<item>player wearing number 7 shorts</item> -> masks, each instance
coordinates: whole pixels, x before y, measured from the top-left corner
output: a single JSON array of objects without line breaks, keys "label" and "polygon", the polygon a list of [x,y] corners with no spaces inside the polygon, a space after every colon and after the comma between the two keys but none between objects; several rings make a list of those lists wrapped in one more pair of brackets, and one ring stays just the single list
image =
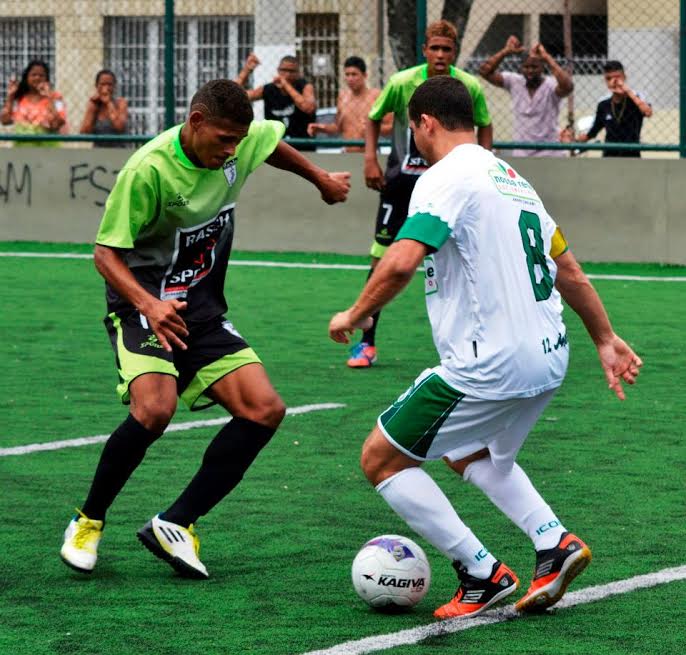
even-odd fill
[{"label": "player wearing number 7 shorts", "polygon": [[582,319],[598,351],[608,385],[623,400],[622,380],[633,385],[642,362],[629,346],[614,333],[602,303],[531,184],[505,162],[477,144],[473,132],[473,110],[469,93],[461,82],[446,76],[429,79],[415,91],[409,103],[409,115],[416,145],[431,166],[415,185],[407,221],[352,307],[332,317],[328,332],[335,341],[346,343],[354,329],[367,327],[370,316],[400,292],[424,261],[426,303],[440,364],[421,373],[407,391],[380,415],[362,450],[362,467],[369,481],[409,526],[451,559],[460,583],[455,597],[434,612],[439,619],[474,616],[515,592],[520,582],[514,572],[493,555],[457,514],[446,496],[420,465],[427,460],[442,459],[481,491],[534,542],[536,565],[531,587],[515,606],[520,611],[543,610],[560,600],[570,582],[592,561],[589,546],[566,529],[515,460],[526,437],[564,379],[568,361],[567,331],[562,320],[562,298]]}]

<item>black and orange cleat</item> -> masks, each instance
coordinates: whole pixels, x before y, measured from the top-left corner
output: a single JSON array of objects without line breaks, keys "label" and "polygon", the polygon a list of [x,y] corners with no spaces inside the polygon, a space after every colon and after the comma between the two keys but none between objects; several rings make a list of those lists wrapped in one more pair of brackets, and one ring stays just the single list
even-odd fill
[{"label": "black and orange cleat", "polygon": [[592,552],[584,542],[572,533],[566,532],[561,537],[558,545],[553,548],[536,552],[536,565],[533,580],[526,594],[515,605],[515,609],[520,612],[540,612],[552,606],[562,598],[572,580],[584,570],[592,560]]},{"label": "black and orange cleat", "polygon": [[496,561],[492,569],[491,576],[487,579],[480,578],[469,575],[466,569],[458,562],[453,563],[461,583],[453,599],[448,603],[440,607],[434,611],[434,617],[441,619],[448,619],[458,617],[471,617],[476,616],[494,604],[516,591],[519,585],[519,580],[513,571],[499,561]]}]

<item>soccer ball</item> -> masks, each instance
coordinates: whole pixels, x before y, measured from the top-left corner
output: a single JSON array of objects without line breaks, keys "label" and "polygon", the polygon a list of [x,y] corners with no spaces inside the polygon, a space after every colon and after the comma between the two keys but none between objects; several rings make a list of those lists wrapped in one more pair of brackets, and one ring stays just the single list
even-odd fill
[{"label": "soccer ball", "polygon": [[409,608],[417,604],[426,594],[430,586],[431,574],[429,563],[423,550],[410,539],[397,535],[380,535],[367,542],[356,555],[352,567],[352,579],[355,590],[362,599],[371,606],[377,608],[392,606]]}]

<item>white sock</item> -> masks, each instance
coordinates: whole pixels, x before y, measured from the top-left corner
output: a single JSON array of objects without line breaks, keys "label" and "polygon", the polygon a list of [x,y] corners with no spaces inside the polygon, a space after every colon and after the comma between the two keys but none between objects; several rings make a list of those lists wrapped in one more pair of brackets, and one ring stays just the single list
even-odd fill
[{"label": "white sock", "polygon": [[469,463],[464,472],[464,479],[482,490],[488,497],[505,515],[531,538],[536,550],[545,550],[557,545],[565,529],[550,507],[536,490],[526,474],[516,462],[509,473],[504,474],[495,467],[488,457]]},{"label": "white sock", "polygon": [[411,467],[398,473],[377,485],[376,489],[396,513],[401,516],[412,529],[454,561],[459,560],[470,575],[483,578],[490,577],[495,559],[458,516],[450,502],[432,478],[419,467]]}]

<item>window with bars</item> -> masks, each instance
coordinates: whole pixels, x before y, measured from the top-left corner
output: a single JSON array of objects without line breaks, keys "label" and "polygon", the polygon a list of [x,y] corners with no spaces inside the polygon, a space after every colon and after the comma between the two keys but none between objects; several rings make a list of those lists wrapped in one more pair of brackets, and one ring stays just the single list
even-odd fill
[{"label": "window with bars", "polygon": [[52,18],[28,17],[24,18],[0,18],[0,98],[5,99],[9,80],[13,77],[19,80],[24,69],[31,59],[41,59],[49,65],[53,86],[55,82],[55,51],[54,22]]},{"label": "window with bars", "polygon": [[[119,92],[129,103],[129,131],[135,134],[150,134],[160,131],[164,125],[164,27],[162,17],[107,17],[104,26],[105,66],[117,73]],[[186,115],[190,98],[200,86],[211,79],[235,77],[245,59],[254,46],[254,23],[252,17],[236,16],[177,18],[175,22],[175,59],[174,74],[176,119],[180,122]]]},{"label": "window with bars", "polygon": [[329,107],[335,107],[338,93],[339,49],[339,16],[335,13],[303,13],[296,15],[296,53],[305,77],[313,84],[318,108]]},{"label": "window with bars", "polygon": [[[571,15],[571,31],[572,55],[574,62],[574,73],[579,74],[602,74],[604,64],[608,55],[608,19],[606,14],[602,15]],[[540,19],[540,39],[550,54],[560,61],[564,56],[563,16],[558,14],[541,14]]]}]

